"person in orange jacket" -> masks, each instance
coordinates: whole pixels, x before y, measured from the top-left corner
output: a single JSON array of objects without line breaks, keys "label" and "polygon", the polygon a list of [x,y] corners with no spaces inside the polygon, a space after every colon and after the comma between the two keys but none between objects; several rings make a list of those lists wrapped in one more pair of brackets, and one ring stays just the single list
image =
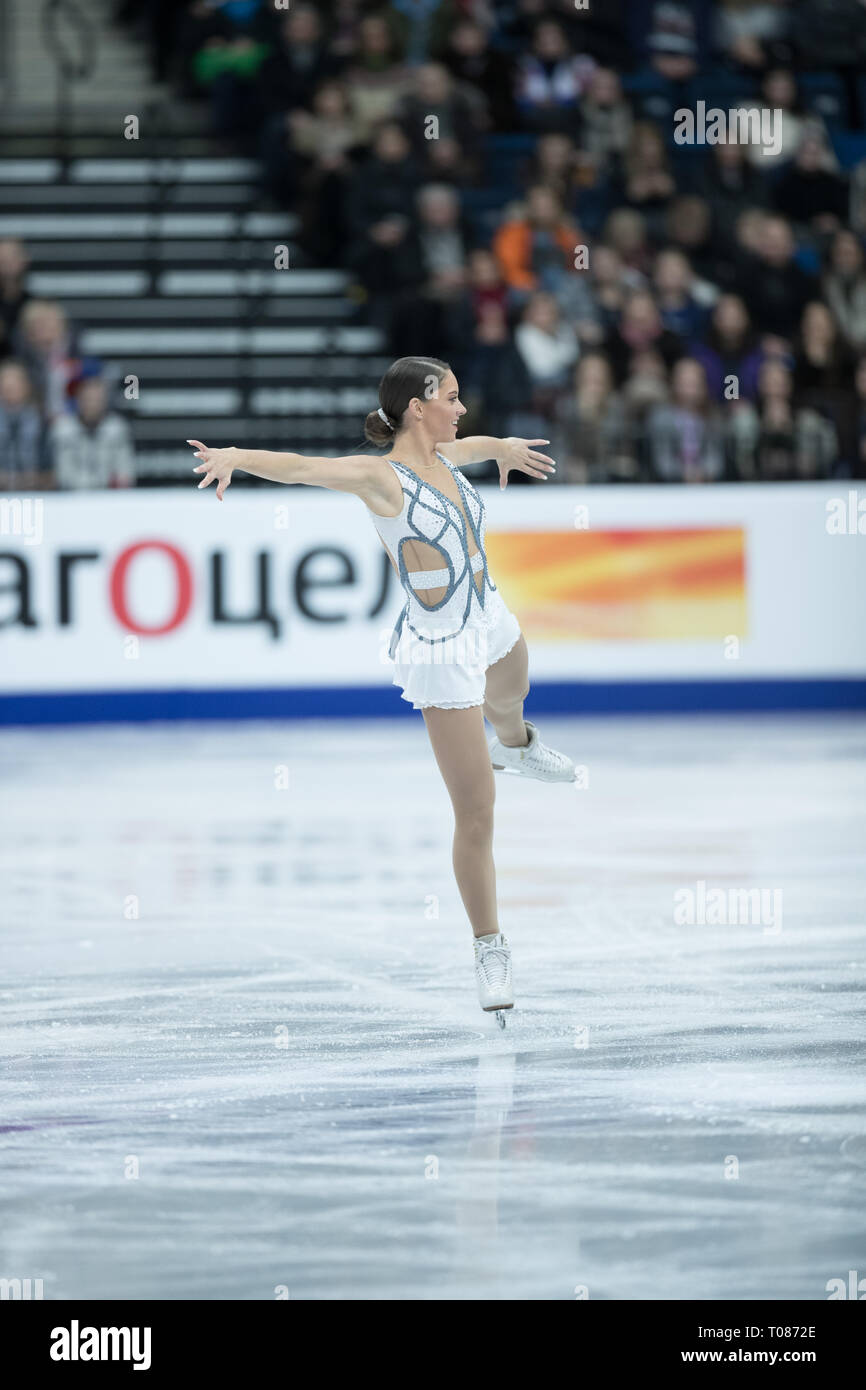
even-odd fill
[{"label": "person in orange jacket", "polygon": [[507,220],[498,230],[493,241],[493,250],[509,288],[521,291],[532,291],[540,287],[545,267],[560,272],[574,272],[576,249],[582,240],[579,229],[566,217],[554,192],[546,185],[536,185],[528,191],[525,216]]}]

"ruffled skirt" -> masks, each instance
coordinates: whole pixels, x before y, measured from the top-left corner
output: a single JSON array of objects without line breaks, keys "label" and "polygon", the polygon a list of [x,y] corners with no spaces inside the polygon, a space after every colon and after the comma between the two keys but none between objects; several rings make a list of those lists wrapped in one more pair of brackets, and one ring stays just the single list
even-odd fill
[{"label": "ruffled skirt", "polygon": [[437,642],[423,641],[403,622],[393,655],[393,684],[401,688],[401,697],[418,709],[430,707],[445,708],[466,708],[483,704],[485,696],[486,669],[509,652],[521,635],[519,623],[497,591],[490,593],[483,620],[470,619],[461,633]]}]

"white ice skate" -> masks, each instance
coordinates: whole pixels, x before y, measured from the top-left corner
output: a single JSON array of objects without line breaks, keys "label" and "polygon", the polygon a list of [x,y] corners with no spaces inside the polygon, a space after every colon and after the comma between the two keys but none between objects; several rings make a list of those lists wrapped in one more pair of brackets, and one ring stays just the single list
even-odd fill
[{"label": "white ice skate", "polygon": [[510,946],[502,933],[476,938],[474,944],[476,977],[480,1004],[484,1011],[495,1012],[500,1029],[505,1027],[504,1011],[514,1007]]},{"label": "white ice skate", "polygon": [[529,742],[526,746],[507,747],[495,736],[489,746],[493,770],[506,770],[525,776],[549,782],[570,782],[575,779],[576,771],[574,762],[566,755],[549,748],[540,741],[536,726],[526,719]]}]

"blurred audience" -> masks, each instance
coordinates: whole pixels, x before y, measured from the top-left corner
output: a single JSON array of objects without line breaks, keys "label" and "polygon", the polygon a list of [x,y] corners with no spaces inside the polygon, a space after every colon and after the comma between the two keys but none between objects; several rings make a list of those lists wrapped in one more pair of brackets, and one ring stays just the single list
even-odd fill
[{"label": "blurred audience", "polygon": [[11,359],[0,364],[0,491],[27,491],[43,489],[52,486],[45,425],[36,401],[32,383],[23,363]]},{"label": "blurred audience", "polygon": [[826,263],[827,267],[823,280],[824,298],[840,330],[850,346],[858,350],[866,346],[866,269],[863,246],[859,238],[851,230],[843,228],[837,231],[827,251]]},{"label": "blurred audience", "polygon": [[[209,112],[217,149],[258,159],[262,203],[293,214],[300,264],[344,269],[355,313],[382,334],[382,355],[433,354],[456,365],[474,432],[550,435],[561,454],[558,482],[769,480],[866,476],[866,140],[861,73],[866,56],[866,4],[855,0],[618,0],[580,9],[569,0],[334,0],[278,6],[260,0],[119,0],[117,21],[141,28],[155,73]],[[136,472],[127,420],[111,406],[100,363],[84,356],[64,306],[35,295],[29,269],[35,248],[0,238],[0,486],[129,486]],[[731,140],[701,148],[680,148],[673,140],[674,110],[703,98],[713,107],[756,106],[770,117],[778,149]]]},{"label": "blurred audience", "polygon": [[603,353],[593,351],[583,354],[574,372],[572,389],[557,402],[552,441],[552,446],[557,463],[557,482],[578,485],[589,483],[636,480],[638,475],[636,443],[623,397],[616,391],[609,360]]},{"label": "blurred audience", "polygon": [[562,25],[552,18],[543,18],[533,30],[529,51],[521,53],[516,62],[515,102],[524,127],[537,133],[556,130],[574,132],[577,126],[580,100],[596,67],[595,60],[588,54],[574,52]]},{"label": "blurred audience", "polygon": [[685,356],[675,364],[671,376],[671,395],[669,403],[650,409],[647,425],[649,459],[654,479],[664,482],[706,483],[723,481],[726,473],[726,450],[725,429],[721,408],[710,399],[705,372],[701,363]]},{"label": "blurred audience", "polygon": [[75,490],[132,486],[135,481],[134,453],[129,422],[110,408],[107,383],[100,377],[82,379],[76,390],[76,413],[61,415],[50,427],[50,440],[56,485],[61,489]]}]

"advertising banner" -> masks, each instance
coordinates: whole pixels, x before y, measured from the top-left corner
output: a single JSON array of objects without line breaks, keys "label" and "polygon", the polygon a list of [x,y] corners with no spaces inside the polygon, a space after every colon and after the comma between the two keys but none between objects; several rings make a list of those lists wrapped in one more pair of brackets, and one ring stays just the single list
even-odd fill
[{"label": "advertising banner", "polygon": [[[340,692],[355,692],[358,712],[403,713],[386,648],[404,596],[363,504],[355,497],[308,488],[233,488],[220,504],[211,492],[164,489],[0,498],[0,719],[38,718],[40,708],[62,717],[63,707],[28,697],[83,697],[67,709],[85,718],[88,697],[100,696],[101,717],[111,717],[110,700],[125,693],[141,697],[124,707],[133,718],[173,714],[168,697],[147,708],[147,692],[187,692],[177,709],[186,716],[213,712],[190,698],[196,692],[316,692],[323,712],[354,712]],[[533,688],[557,687],[558,708],[582,708],[590,687],[696,683],[719,688],[783,682],[839,686],[829,703],[856,703],[866,678],[866,495],[839,484],[581,489],[548,484],[485,489],[489,570],[529,642]],[[310,713],[309,704],[285,699],[276,709]],[[246,713],[243,702],[233,701],[229,713]]]}]

